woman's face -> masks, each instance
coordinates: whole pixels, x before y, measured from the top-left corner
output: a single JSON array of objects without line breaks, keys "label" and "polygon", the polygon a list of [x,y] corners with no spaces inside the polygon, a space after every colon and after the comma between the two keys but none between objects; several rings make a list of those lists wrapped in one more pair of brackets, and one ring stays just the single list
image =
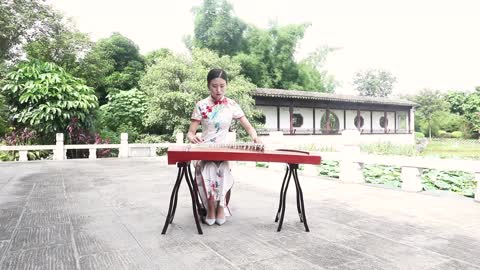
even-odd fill
[{"label": "woman's face", "polygon": [[208,86],[210,93],[210,94],[215,101],[222,99],[224,95],[227,88],[227,83],[224,79],[220,78],[216,78],[216,79],[211,80]]}]

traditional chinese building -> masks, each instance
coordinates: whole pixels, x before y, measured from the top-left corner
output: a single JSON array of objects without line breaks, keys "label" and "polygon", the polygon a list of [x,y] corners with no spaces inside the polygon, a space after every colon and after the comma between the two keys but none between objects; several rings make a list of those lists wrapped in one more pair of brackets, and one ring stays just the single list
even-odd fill
[{"label": "traditional chinese building", "polygon": [[391,98],[382,98],[301,91],[259,88],[255,91],[254,96],[256,108],[263,112],[264,129],[260,132],[265,135],[272,131],[281,132],[285,135],[338,135],[344,130],[358,129],[362,136],[371,136],[364,142],[382,140],[403,143],[414,143],[414,108],[416,104],[406,100]]}]

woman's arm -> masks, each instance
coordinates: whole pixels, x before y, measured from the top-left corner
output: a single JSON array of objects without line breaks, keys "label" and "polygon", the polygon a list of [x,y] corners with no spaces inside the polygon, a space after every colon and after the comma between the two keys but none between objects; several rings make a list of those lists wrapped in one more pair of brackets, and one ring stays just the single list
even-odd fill
[{"label": "woman's arm", "polygon": [[256,131],[245,116],[244,116],[239,119],[239,121],[240,123],[250,136],[252,139],[254,143],[259,143],[261,142],[257,136],[257,132]]},{"label": "woman's arm", "polygon": [[191,120],[191,122],[188,133],[187,134],[187,138],[191,143],[195,143],[195,144],[203,142],[203,141],[200,137],[196,136],[196,132],[200,123],[200,121],[195,120]]}]

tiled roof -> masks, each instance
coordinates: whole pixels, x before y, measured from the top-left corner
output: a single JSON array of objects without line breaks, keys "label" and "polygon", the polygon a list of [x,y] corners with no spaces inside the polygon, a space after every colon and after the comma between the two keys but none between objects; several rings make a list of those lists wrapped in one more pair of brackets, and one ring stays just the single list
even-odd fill
[{"label": "tiled roof", "polygon": [[418,104],[407,100],[395,98],[385,98],[364,96],[344,95],[325,93],[306,91],[276,89],[275,89],[257,88],[253,95],[260,97],[274,97],[296,99],[322,100],[329,101],[336,101],[356,103],[388,104],[389,105],[412,106],[417,106]]}]

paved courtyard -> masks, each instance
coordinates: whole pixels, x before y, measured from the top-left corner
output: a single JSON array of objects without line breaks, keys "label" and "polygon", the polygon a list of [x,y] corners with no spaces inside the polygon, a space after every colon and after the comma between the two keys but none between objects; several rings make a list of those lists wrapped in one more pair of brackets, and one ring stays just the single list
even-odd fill
[{"label": "paved courtyard", "polygon": [[182,182],[175,219],[165,235],[161,234],[176,173],[176,166],[168,166],[158,160],[138,159],[39,161],[23,163],[0,163],[0,269],[251,269],[439,269],[480,269],[480,203],[456,195],[412,193],[366,185],[341,183],[320,177],[300,176],[310,232],[305,232],[296,212],[294,185],[290,185],[284,224],[281,232],[276,232],[277,225],[274,221],[283,173],[271,169],[234,166],[235,183],[231,200],[233,214],[223,226],[202,226],[204,234],[198,236],[193,218],[190,197],[186,184]]}]

